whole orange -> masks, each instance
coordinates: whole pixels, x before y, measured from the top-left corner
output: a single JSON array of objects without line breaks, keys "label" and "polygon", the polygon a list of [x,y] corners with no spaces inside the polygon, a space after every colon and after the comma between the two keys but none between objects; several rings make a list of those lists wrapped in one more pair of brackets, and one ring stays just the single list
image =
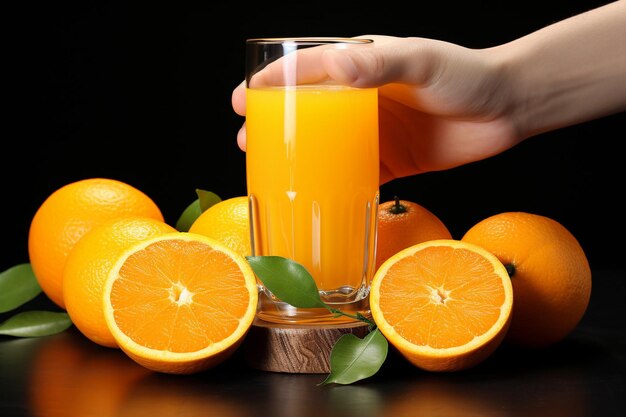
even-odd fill
[{"label": "whole orange", "polygon": [[378,232],[376,254],[376,270],[389,258],[401,250],[425,241],[439,239],[452,239],[451,234],[445,224],[432,212],[423,206],[415,202],[400,199],[396,197],[392,200],[384,202],[379,205],[378,214]]},{"label": "whole orange", "polygon": [[118,257],[124,253],[127,248],[134,244],[158,235],[176,231],[173,227],[162,221],[146,217],[123,217],[108,220],[88,231],[74,246],[66,260],[63,277],[63,297],[66,309],[74,325],[89,339],[101,345],[109,347],[117,347],[117,344],[106,324],[104,316],[102,303],[104,284],[107,277]]},{"label": "whole orange", "polygon": [[67,257],[72,248],[84,234],[95,226],[109,219],[130,216],[139,216],[148,217],[163,221],[163,215],[154,201],[143,192],[129,184],[117,180],[104,178],[89,178],[70,183],[56,190],[45,199],[36,212],[31,222],[28,239],[28,252],[33,271],[44,293],[60,307],[65,308],[62,286],[63,271]]},{"label": "whole orange", "polygon": [[572,233],[556,220],[541,215],[523,212],[503,212],[484,219],[473,226],[463,235],[462,240],[479,245],[491,252],[506,266],[512,281],[514,299],[512,321],[505,339],[512,344],[529,347],[544,347],[558,342],[566,337],[577,325],[584,315],[590,299],[592,283],[590,265],[581,245]]},{"label": "whole orange", "polygon": [[220,201],[207,209],[192,223],[188,232],[197,233],[215,239],[243,256],[251,255],[250,227],[249,223],[248,204],[248,196],[237,196]]}]

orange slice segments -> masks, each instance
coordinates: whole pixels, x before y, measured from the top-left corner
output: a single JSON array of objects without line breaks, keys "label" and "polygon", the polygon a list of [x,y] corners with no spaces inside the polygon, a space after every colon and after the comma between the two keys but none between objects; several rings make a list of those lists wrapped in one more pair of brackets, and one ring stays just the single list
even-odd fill
[{"label": "orange slice segments", "polygon": [[193,373],[215,366],[230,356],[243,340],[255,317],[258,297],[255,275],[244,257],[214,240],[198,234],[175,232],[162,235],[134,245],[119,258],[106,281],[103,299],[106,323],[120,348],[135,361],[152,370],[168,373]]},{"label": "orange slice segments", "polygon": [[506,269],[494,255],[477,245],[450,239],[428,241],[414,245],[397,253],[382,264],[372,281],[370,299],[372,315],[381,332],[402,355],[417,367],[432,371],[453,371],[465,369],[478,364],[488,357],[501,342],[509,326],[513,301],[512,285]]}]

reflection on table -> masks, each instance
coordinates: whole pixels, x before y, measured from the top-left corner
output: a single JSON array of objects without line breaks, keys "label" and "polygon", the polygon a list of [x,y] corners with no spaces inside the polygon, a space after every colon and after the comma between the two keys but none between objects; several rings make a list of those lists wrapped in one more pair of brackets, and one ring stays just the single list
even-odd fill
[{"label": "reflection on table", "polygon": [[382,369],[372,377],[351,385],[318,386],[326,374],[290,374],[259,371],[247,366],[240,351],[218,367],[193,375],[171,375],[152,372],[135,363],[120,350],[102,347],[88,340],[73,327],[58,335],[32,339],[0,337],[0,415],[8,417],[144,417],[205,416],[233,417],[256,416],[289,417],[405,417],[476,417],[582,417],[586,416],[619,417],[626,415],[626,338],[622,324],[625,310],[626,282],[620,273],[596,274],[594,293],[588,314],[574,332],[564,341],[548,349],[526,350],[503,345],[481,365],[467,371],[447,374],[421,371],[408,363],[392,348]]}]

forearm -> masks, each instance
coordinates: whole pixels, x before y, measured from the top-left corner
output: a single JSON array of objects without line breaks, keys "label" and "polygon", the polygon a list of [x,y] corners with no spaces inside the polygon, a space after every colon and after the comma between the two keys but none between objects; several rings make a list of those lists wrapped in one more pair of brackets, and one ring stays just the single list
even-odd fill
[{"label": "forearm", "polygon": [[626,0],[621,0],[562,21],[496,48],[499,57],[512,82],[513,116],[521,138],[525,138],[544,132],[572,125],[626,110]]}]

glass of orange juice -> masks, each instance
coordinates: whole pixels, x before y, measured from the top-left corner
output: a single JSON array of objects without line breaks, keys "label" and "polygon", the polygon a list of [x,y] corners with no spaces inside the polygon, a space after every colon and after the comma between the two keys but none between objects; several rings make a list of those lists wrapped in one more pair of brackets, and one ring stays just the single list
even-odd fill
[{"label": "glass of orange juice", "polygon": [[[252,239],[252,256],[270,255],[288,258],[302,264],[314,278],[322,299],[326,304],[350,314],[369,314],[369,286],[375,263],[375,248],[379,191],[378,97],[376,88],[351,88],[335,82],[326,75],[320,57],[324,48],[368,48],[374,41],[358,38],[265,38],[246,40],[246,128],[247,136],[246,169]],[[291,324],[337,324],[352,320],[343,316],[335,317],[325,309],[309,309],[297,308],[279,300],[259,282],[260,294],[258,318],[269,322]]]}]

